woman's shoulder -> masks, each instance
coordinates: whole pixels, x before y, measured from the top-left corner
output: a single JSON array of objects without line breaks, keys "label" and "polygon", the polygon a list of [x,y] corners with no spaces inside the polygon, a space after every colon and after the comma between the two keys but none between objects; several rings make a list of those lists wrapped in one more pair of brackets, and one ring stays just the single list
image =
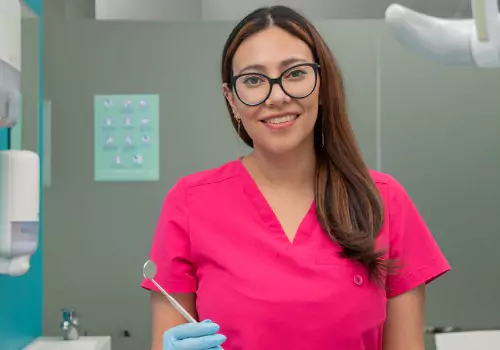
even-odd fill
[{"label": "woman's shoulder", "polygon": [[390,174],[379,171],[370,170],[370,174],[378,189],[385,203],[388,204],[389,201],[393,200],[398,197],[406,197],[407,195],[406,191],[399,181]]},{"label": "woman's shoulder", "polygon": [[382,186],[390,184],[391,181],[394,180],[392,176],[390,174],[370,169],[369,171],[371,176],[373,180],[376,184],[378,186]]},{"label": "woman's shoulder", "polygon": [[228,186],[231,180],[235,179],[241,172],[238,161],[230,161],[216,167],[200,170],[180,177],[167,192],[165,199],[168,202],[172,201],[174,202],[185,201],[188,195],[194,195],[199,198],[205,198],[203,199],[214,197],[214,193],[227,192]]},{"label": "woman's shoulder", "polygon": [[190,188],[207,185],[224,183],[225,181],[230,180],[236,177],[241,174],[240,164],[239,160],[234,160],[225,163],[216,167],[205,169],[195,172],[189,174],[182,177],[178,180],[178,184],[186,188]]}]

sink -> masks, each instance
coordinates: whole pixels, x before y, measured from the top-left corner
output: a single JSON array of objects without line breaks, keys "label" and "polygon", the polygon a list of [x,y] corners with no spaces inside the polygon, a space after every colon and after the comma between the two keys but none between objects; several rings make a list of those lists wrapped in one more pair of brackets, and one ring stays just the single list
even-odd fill
[{"label": "sink", "polygon": [[25,350],[111,350],[111,336],[90,337],[92,336],[84,336],[76,340],[63,340],[62,337],[40,337],[23,349]]}]

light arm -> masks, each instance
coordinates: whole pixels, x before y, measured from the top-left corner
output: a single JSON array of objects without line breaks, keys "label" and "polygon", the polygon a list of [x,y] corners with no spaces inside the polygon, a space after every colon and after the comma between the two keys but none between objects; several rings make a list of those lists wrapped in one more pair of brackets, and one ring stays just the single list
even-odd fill
[{"label": "light arm", "polygon": [[387,306],[387,316],[384,328],[383,343],[383,350],[425,350],[424,339],[424,325],[425,319],[424,315],[425,297],[425,284],[418,287],[403,294],[388,299]]},{"label": "light arm", "polygon": [[500,16],[496,0],[471,0],[475,19],[444,19],[422,14],[397,4],[393,4],[387,8],[385,19],[388,25],[399,42],[411,51],[430,60],[441,62],[445,64],[494,68],[500,67]]},{"label": "light arm", "polygon": [[500,66],[500,15],[497,0],[471,0],[474,17],[474,23],[473,31],[471,34],[471,50],[477,66],[482,67],[496,68]]},{"label": "light arm", "polygon": [[497,0],[472,0],[472,8],[474,16],[476,29],[477,33],[477,37],[478,41],[483,42],[491,41],[492,42],[496,42],[499,38],[499,26],[500,22],[499,17],[499,10]]}]

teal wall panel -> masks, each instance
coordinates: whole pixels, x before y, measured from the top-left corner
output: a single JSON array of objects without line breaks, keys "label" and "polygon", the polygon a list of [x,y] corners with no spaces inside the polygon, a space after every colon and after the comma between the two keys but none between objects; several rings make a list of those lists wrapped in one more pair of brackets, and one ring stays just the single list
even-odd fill
[{"label": "teal wall panel", "polygon": [[[26,275],[18,277],[13,277],[0,275],[0,347],[3,350],[21,350],[35,338],[41,335],[42,331],[42,293],[43,287],[42,264],[42,222],[40,225],[40,246],[37,252],[31,259],[31,269]],[[42,30],[42,0],[25,0],[25,3],[40,17],[39,40],[41,44]],[[40,43],[39,60],[39,70],[40,74],[39,83],[39,108],[38,118],[40,118],[38,125],[42,125],[42,83],[42,46]],[[0,129],[0,150],[8,149],[9,146],[7,129]],[[40,132],[39,137],[39,154],[42,155],[42,144],[43,140]],[[40,212],[40,218],[42,218],[42,209]]]}]

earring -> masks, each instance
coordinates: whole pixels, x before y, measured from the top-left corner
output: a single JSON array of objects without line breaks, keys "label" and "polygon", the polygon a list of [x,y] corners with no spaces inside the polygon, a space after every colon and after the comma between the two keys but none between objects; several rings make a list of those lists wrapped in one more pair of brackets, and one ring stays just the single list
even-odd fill
[{"label": "earring", "polygon": [[321,147],[324,148],[324,132],[322,132],[321,139],[322,137],[321,142]]},{"label": "earring", "polygon": [[241,139],[240,135],[241,125],[241,119],[236,116],[233,117],[237,120],[237,159],[240,160],[241,158],[240,145]]}]

